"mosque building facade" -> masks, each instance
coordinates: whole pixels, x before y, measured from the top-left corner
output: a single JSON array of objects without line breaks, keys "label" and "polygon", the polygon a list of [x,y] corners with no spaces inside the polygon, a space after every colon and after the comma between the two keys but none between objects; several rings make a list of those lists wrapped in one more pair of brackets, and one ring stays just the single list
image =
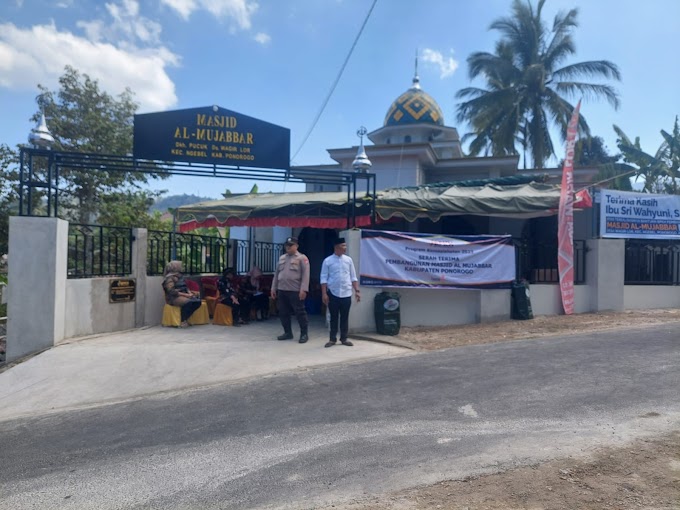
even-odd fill
[{"label": "mosque building facade", "polygon": [[[440,183],[454,183],[458,181],[507,178],[525,174],[541,176],[541,180],[551,184],[560,184],[562,169],[558,168],[522,171],[518,169],[520,155],[471,157],[465,155],[457,128],[446,125],[443,113],[435,99],[423,90],[416,70],[410,87],[390,104],[382,126],[367,133],[370,145],[328,149],[329,156],[336,163],[295,167],[291,169],[302,168],[328,172],[338,171],[355,172],[356,160],[364,151],[371,163],[370,172],[376,175],[376,187],[378,191],[394,188],[417,187]],[[489,216],[459,215],[443,216],[437,221],[421,218],[414,221],[393,221],[378,227],[389,230],[442,234],[446,235],[509,234],[527,245],[525,257],[532,259],[532,265],[544,264],[550,268],[550,280],[554,279],[556,268],[557,219],[556,212],[539,217],[519,219],[508,216]],[[322,252],[328,251],[334,232],[306,228],[293,231],[304,240],[304,247],[313,259],[322,258]],[[575,215],[575,239],[585,239],[592,235],[593,229],[590,213]],[[597,174],[597,168],[581,168],[574,171],[576,189],[587,186]],[[341,191],[341,187],[325,184],[308,184],[306,189],[310,192]],[[533,280],[536,275],[532,273],[525,276]],[[549,245],[548,257],[542,254]]]},{"label": "mosque building facade", "polygon": [[[423,90],[416,71],[411,87],[392,102],[387,111],[382,127],[369,132],[366,137],[373,143],[365,147],[366,154],[372,164],[370,171],[376,175],[377,190],[474,179],[490,179],[514,176],[522,172],[518,171],[519,155],[496,157],[469,157],[464,154],[458,130],[445,124],[443,112],[435,99]],[[315,169],[321,171],[354,171],[353,163],[359,148],[353,147],[328,149],[329,156],[336,164],[303,166],[293,168]],[[591,182],[597,172],[595,168],[576,170],[576,186]],[[525,173],[548,175],[548,182],[559,184],[561,176],[561,169],[530,170]],[[307,191],[339,191],[338,187],[311,184],[307,186]]]}]

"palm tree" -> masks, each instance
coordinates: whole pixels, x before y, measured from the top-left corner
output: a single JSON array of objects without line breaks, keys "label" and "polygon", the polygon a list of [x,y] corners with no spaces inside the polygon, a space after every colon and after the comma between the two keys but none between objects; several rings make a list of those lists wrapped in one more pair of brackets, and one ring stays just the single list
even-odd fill
[{"label": "palm tree", "polygon": [[[466,100],[457,106],[458,121],[469,123],[473,131],[464,137],[464,141],[472,139],[469,149],[471,154],[503,155],[518,154],[517,145],[523,148],[525,163],[528,150],[535,167],[542,168],[548,159],[556,153],[549,130],[555,124],[565,138],[567,125],[574,107],[566,98],[581,96],[587,99],[604,97],[616,109],[619,105],[618,93],[610,85],[589,83],[575,80],[590,77],[598,77],[620,80],[620,72],[616,65],[606,60],[592,61],[563,65],[566,59],[576,52],[572,32],[577,25],[577,8],[556,15],[552,27],[548,28],[540,16],[546,0],[539,0],[535,10],[529,1],[513,0],[511,16],[497,19],[489,28],[501,32],[501,38],[496,44],[494,53],[476,52],[467,57],[470,79],[482,77],[486,80],[486,88],[469,87],[458,91],[457,98]],[[590,136],[590,131],[585,118],[581,116],[579,124],[580,135]]]}]

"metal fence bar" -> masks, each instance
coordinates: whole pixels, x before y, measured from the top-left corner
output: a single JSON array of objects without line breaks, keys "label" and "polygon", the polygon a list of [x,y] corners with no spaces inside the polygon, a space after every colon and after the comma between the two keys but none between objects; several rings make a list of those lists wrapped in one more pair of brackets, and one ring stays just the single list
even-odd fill
[{"label": "metal fence bar", "polygon": [[69,226],[68,243],[67,272],[68,278],[87,278],[105,276],[126,276],[132,274],[132,250],[133,236],[130,228],[70,223]]},{"label": "metal fence bar", "polygon": [[648,239],[625,239],[625,253],[624,284],[629,285],[680,285],[680,241],[674,240]]},{"label": "metal fence bar", "polygon": [[230,240],[215,236],[178,233],[149,230],[148,235],[147,260],[147,275],[162,275],[166,264],[171,260],[174,245],[176,259],[183,262],[185,274],[212,274],[220,272],[230,261]]},{"label": "metal fence bar", "polygon": [[254,264],[261,269],[263,273],[274,273],[276,269],[279,257],[283,254],[284,246],[283,244],[262,242],[254,242]]},{"label": "metal fence bar", "polygon": [[[526,280],[533,284],[544,284],[559,283],[559,274],[557,258],[558,241],[547,243],[531,243],[525,239],[513,239],[516,253],[516,278]],[[574,284],[585,284],[586,264],[586,248],[584,240],[574,240]]]},{"label": "metal fence bar", "polygon": [[247,273],[250,269],[249,265],[250,253],[250,242],[243,240],[237,240],[236,245],[236,270],[237,274],[243,274]]},{"label": "metal fence bar", "polygon": [[585,284],[586,280],[586,254],[587,252],[585,240],[574,240],[574,284]]},{"label": "metal fence bar", "polygon": [[251,263],[258,266],[264,273],[271,273],[275,272],[279,256],[283,253],[283,244],[256,241],[251,244],[248,240],[231,240],[214,236],[187,234],[149,230],[148,235],[147,260],[147,275],[162,275],[166,264],[170,260],[171,246],[176,245],[177,259],[183,261],[185,274],[213,274],[220,273],[225,268],[233,265],[238,274],[244,274],[251,270]]}]

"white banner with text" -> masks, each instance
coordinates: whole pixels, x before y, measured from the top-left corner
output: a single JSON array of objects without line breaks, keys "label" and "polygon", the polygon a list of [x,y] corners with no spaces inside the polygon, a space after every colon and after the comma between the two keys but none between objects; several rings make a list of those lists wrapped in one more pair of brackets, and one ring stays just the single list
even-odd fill
[{"label": "white banner with text", "polygon": [[463,288],[509,288],[515,277],[515,249],[510,236],[451,236],[366,230],[362,230],[360,266],[360,284],[368,286],[391,287]]},{"label": "white banner with text", "polygon": [[615,238],[672,239],[680,239],[680,196],[629,192],[602,189],[600,197],[600,237]]}]

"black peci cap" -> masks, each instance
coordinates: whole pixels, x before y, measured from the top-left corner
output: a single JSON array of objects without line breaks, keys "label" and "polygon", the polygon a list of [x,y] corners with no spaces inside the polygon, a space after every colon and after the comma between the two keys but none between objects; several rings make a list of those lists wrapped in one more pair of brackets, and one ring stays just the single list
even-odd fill
[{"label": "black peci cap", "polygon": [[334,245],[336,245],[346,243],[346,242],[345,238],[341,237],[339,237],[334,241]]}]

